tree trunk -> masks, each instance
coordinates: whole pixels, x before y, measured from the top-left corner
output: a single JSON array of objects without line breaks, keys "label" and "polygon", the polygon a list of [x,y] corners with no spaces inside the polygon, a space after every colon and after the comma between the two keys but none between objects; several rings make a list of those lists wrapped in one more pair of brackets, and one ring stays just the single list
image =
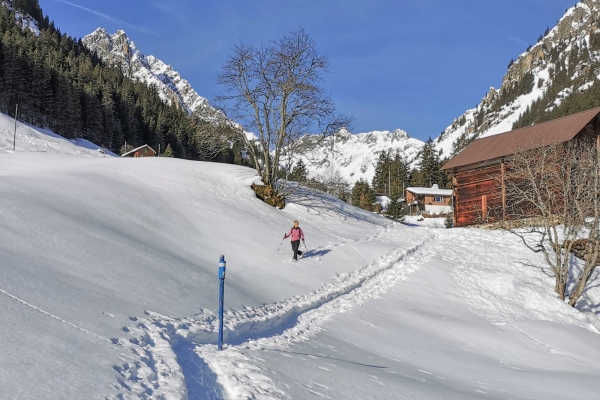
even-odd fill
[{"label": "tree trunk", "polygon": [[595,265],[588,269],[587,264],[583,271],[578,280],[576,288],[571,295],[569,301],[569,306],[575,307],[576,303],[583,293],[586,287],[588,281],[595,269]]}]

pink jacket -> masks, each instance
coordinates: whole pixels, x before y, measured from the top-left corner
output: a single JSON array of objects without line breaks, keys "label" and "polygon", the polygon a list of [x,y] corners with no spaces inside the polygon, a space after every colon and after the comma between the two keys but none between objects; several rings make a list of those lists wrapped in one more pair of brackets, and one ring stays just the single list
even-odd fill
[{"label": "pink jacket", "polygon": [[304,236],[303,232],[301,228],[291,228],[290,232],[284,236],[286,238],[290,236],[291,236],[291,241],[299,241],[300,239],[304,240]]}]

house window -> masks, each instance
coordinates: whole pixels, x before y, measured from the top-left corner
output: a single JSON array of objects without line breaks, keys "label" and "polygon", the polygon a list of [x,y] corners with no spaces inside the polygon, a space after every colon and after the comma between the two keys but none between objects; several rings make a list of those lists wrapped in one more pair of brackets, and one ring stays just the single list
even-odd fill
[{"label": "house window", "polygon": [[434,202],[444,202],[444,201],[443,197],[436,197],[438,196],[434,197]]}]

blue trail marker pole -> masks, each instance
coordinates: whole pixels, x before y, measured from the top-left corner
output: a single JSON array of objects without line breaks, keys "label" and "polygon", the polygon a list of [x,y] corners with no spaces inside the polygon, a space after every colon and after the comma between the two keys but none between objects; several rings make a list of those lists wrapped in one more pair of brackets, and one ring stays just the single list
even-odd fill
[{"label": "blue trail marker pole", "polygon": [[218,344],[218,350],[222,350],[223,338],[223,325],[224,303],[224,284],[225,280],[226,264],[225,260],[224,255],[221,255],[219,263],[219,275],[220,285],[219,308],[219,321]]}]

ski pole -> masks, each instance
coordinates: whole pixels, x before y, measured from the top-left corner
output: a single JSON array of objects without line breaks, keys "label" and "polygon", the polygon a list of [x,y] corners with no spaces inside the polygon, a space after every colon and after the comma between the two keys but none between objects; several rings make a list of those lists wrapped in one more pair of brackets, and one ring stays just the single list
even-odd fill
[{"label": "ski pole", "polygon": [[279,251],[282,244],[285,239],[285,237],[284,237],[281,242],[277,250],[276,254],[278,254]]},{"label": "ski pole", "polygon": [[303,241],[303,243],[305,247],[306,252],[310,252],[309,251],[305,243],[305,241]]}]

